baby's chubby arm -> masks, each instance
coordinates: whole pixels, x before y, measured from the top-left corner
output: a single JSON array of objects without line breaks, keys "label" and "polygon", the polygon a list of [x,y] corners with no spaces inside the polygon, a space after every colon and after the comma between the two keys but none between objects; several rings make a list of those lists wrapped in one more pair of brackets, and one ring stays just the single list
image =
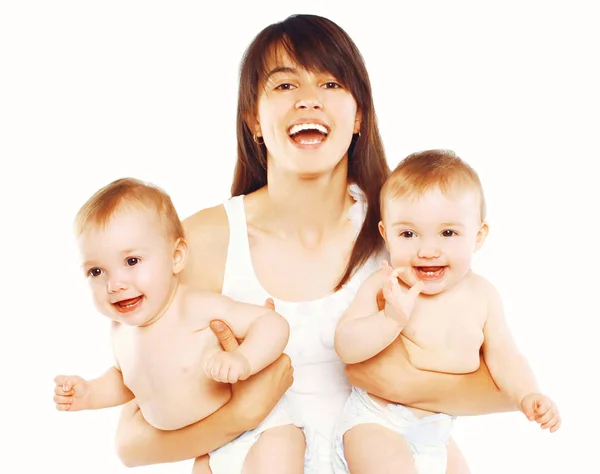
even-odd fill
[{"label": "baby's chubby arm", "polygon": [[543,428],[550,428],[551,433],[560,427],[560,418],[553,402],[547,397],[539,393],[539,389],[534,375],[526,359],[518,349],[506,322],[501,297],[493,287],[489,285],[489,293],[488,314],[483,330],[484,334],[483,357],[495,382],[501,390],[505,392],[530,420],[539,422]]},{"label": "baby's chubby arm", "polygon": [[288,322],[271,308],[267,307],[238,302],[219,293],[212,293],[205,304],[203,311],[210,313],[213,320],[221,320],[228,324],[237,339],[244,339],[239,347],[232,352],[218,352],[207,360],[205,370],[214,380],[231,383],[246,379],[260,371],[275,361],[283,352],[288,342],[290,331]]},{"label": "baby's chubby arm", "polygon": [[[416,285],[406,292],[399,287],[397,276],[399,270],[394,270],[384,261],[381,269],[371,275],[361,286],[354,300],[348,309],[340,319],[336,329],[334,342],[336,351],[345,364],[354,364],[364,361],[376,355],[390,345],[399,335],[408,322],[413,307],[422,285]],[[384,309],[380,310],[376,299],[381,290],[385,301]]]},{"label": "baby's chubby arm", "polygon": [[73,411],[108,408],[121,405],[135,398],[132,393],[124,384],[122,374],[118,368],[113,366],[106,371],[103,375],[95,379],[88,381],[78,376],[72,375],[59,375],[55,377],[55,393],[54,400],[58,411]]},{"label": "baby's chubby arm", "polygon": [[370,358],[381,351],[397,338],[403,328],[397,322],[390,318],[386,317],[384,310],[379,310],[377,303],[377,293],[381,291],[385,276],[381,268],[363,282],[350,306],[339,320],[335,331],[334,346],[337,353],[344,363],[349,364],[361,362]]},{"label": "baby's chubby arm", "polygon": [[[134,395],[125,384],[119,363],[115,356],[115,364],[99,377],[89,381],[75,375],[57,375],[54,380],[55,384],[55,400],[57,411],[74,411],[106,408],[123,405],[133,399]],[[117,323],[113,323],[111,327],[111,338],[114,351],[115,339],[121,325]]]}]

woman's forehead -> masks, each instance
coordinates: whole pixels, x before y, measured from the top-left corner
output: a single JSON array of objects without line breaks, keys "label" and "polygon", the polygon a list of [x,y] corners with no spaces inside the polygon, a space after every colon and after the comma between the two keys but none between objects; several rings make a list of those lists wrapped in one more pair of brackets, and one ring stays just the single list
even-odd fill
[{"label": "woman's forehead", "polygon": [[267,78],[273,71],[284,70],[302,70],[315,73],[316,72],[327,73],[331,72],[326,68],[323,60],[317,54],[301,51],[297,51],[285,42],[281,40],[271,45],[267,51],[263,63],[263,78]]}]

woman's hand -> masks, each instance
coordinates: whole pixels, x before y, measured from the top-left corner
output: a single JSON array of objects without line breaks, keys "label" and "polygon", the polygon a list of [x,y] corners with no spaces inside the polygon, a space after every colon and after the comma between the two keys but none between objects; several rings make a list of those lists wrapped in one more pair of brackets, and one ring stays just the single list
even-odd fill
[{"label": "woman's hand", "polygon": [[[282,354],[276,361],[261,371],[246,380],[238,382],[232,385],[232,397],[228,404],[229,408],[233,409],[241,419],[249,425],[249,429],[253,429],[265,419],[293,383],[293,370],[290,359],[286,354]],[[210,323],[211,330],[215,333],[225,351],[234,351],[239,345],[231,329],[223,321],[215,320]],[[274,310],[273,300],[268,299],[264,305]]]},{"label": "woman's hand", "polygon": [[[404,385],[411,382],[411,377],[417,377],[416,369],[410,364],[406,350],[399,337],[392,344],[375,356],[360,363],[347,365],[345,371],[351,384],[379,397],[398,403],[407,404],[415,401],[409,399],[410,389]],[[402,386],[406,388],[408,398],[403,398]],[[390,380],[395,380],[394,384],[390,384]]]},{"label": "woman's hand", "polygon": [[447,413],[453,415],[475,415],[516,410],[517,408],[513,403],[495,384],[482,358],[479,369],[470,374],[451,374],[419,370],[410,363],[407,351],[400,336],[384,350],[374,357],[358,364],[347,365],[345,370],[351,384],[380,397],[391,401],[426,410]]}]

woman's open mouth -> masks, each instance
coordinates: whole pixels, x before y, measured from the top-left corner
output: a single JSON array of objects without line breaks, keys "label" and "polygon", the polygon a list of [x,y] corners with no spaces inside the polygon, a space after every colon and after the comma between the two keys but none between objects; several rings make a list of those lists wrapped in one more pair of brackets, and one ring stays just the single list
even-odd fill
[{"label": "woman's open mouth", "polygon": [[312,146],[319,145],[328,138],[329,130],[325,125],[317,123],[302,123],[300,124],[292,125],[288,130],[288,135],[295,144],[302,146]]}]

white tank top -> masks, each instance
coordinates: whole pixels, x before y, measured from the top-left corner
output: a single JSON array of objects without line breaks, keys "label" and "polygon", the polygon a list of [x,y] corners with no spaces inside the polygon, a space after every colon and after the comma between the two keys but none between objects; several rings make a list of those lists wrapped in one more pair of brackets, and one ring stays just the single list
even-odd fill
[{"label": "white tank top", "polygon": [[[236,196],[225,202],[224,206],[228,217],[230,234],[222,293],[235,300],[260,305],[269,297],[273,297],[276,311],[286,318],[290,326],[290,338],[284,352],[290,356],[294,370],[294,382],[287,395],[293,415],[304,428],[308,443],[322,445],[331,444],[335,420],[342,409],[351,389],[344,372],[344,365],[334,350],[334,334],[337,322],[353,300],[362,282],[379,267],[380,261],[374,257],[368,260],[339,291],[311,301],[293,302],[282,300],[272,296],[262,287],[255,274],[251,259],[243,196]],[[354,184],[349,187],[349,192],[356,202],[349,210],[348,217],[354,222],[357,234],[365,218],[366,204],[362,191]],[[319,457],[329,457],[326,449],[322,449]]]}]

